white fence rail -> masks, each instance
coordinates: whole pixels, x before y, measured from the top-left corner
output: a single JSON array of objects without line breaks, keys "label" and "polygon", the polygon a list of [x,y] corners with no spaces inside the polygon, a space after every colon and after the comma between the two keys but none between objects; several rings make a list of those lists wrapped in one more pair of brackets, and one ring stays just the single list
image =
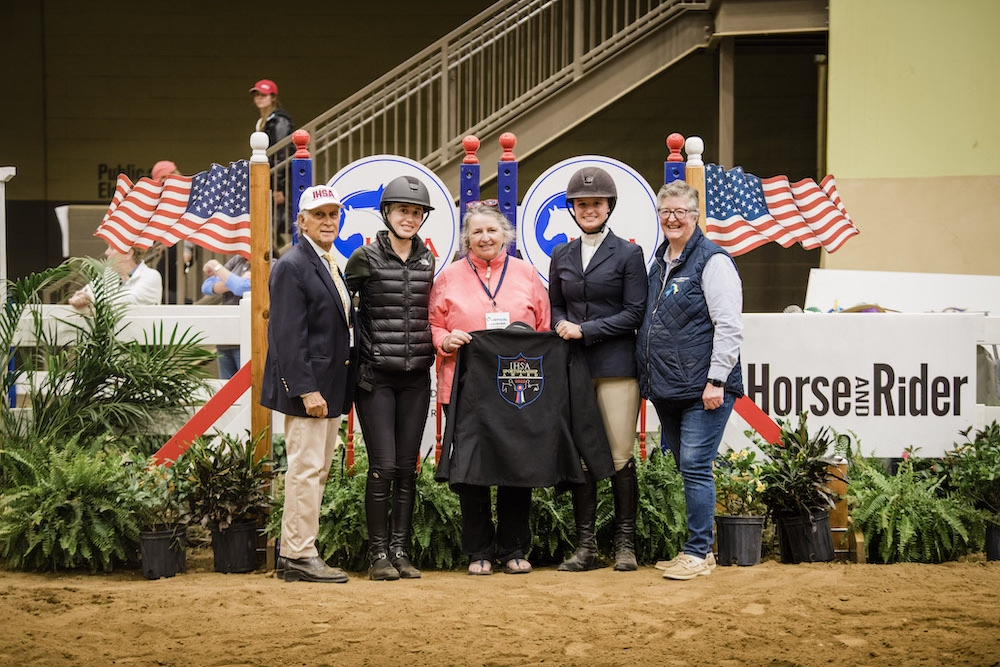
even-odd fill
[{"label": "white fence rail", "polygon": [[[244,364],[250,357],[250,318],[249,297],[238,306],[170,306],[168,305],[131,307],[121,338],[141,342],[152,339],[154,331],[161,329],[168,338],[175,325],[180,333],[189,328],[201,335],[203,344],[210,347],[217,345],[241,345],[241,360]],[[50,333],[50,340],[59,344],[72,344],[75,327],[85,322],[84,318],[69,305],[46,305],[41,307],[46,330]],[[239,436],[250,429],[250,392],[246,391],[220,418],[215,425],[218,430]],[[27,347],[34,345],[34,328],[29,316],[24,316],[15,339],[16,345]],[[25,393],[29,378],[21,378],[17,388],[19,396]],[[224,380],[210,380],[209,386],[212,393],[223,384]],[[277,419],[273,421],[277,433],[283,430],[283,420]],[[194,405],[190,409],[191,415],[201,405]],[[199,397],[203,401],[208,400],[209,395]]]}]

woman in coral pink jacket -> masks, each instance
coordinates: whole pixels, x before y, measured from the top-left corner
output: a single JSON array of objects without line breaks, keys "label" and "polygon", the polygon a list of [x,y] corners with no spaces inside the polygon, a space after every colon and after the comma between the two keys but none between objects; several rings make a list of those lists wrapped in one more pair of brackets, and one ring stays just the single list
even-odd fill
[{"label": "woman in coral pink jacket", "polygon": [[[437,389],[444,405],[450,401],[457,349],[471,341],[470,331],[505,328],[513,322],[523,322],[538,331],[548,331],[550,327],[550,308],[548,296],[535,267],[506,253],[506,249],[514,237],[513,228],[497,208],[479,204],[469,208],[463,224],[461,239],[464,256],[442,270],[436,279],[430,297],[429,315],[434,344],[441,358]],[[469,574],[491,574],[494,560],[504,564],[504,572],[517,574],[531,572],[531,566],[524,556],[530,545],[529,517],[531,488],[498,487],[497,526],[493,525],[489,487],[464,486],[458,487],[463,516],[462,549],[470,558]]]}]

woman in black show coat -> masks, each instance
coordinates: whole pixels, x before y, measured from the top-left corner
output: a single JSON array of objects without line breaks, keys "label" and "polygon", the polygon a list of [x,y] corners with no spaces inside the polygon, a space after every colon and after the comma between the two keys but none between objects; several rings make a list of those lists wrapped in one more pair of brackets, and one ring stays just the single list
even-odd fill
[{"label": "woman in black show coat", "polygon": [[[611,176],[600,167],[586,167],[573,174],[568,183],[566,197],[569,210],[582,232],[581,237],[556,247],[552,254],[549,277],[549,291],[554,329],[564,340],[582,340],[611,450],[615,471],[612,481],[615,505],[615,571],[637,570],[634,542],[638,490],[634,454],[634,443],[640,397],[636,378],[635,333],[643,318],[647,293],[647,280],[641,247],[617,237],[606,224],[617,202],[617,189]],[[595,530],[597,496],[596,481],[589,475],[587,481],[573,488],[573,501],[579,545],[573,555],[559,566],[559,571],[584,571],[600,567]]]}]

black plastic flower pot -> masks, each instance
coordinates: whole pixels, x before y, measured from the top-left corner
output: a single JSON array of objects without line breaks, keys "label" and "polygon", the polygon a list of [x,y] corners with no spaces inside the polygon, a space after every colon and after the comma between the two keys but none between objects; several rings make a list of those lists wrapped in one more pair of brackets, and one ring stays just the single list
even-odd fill
[{"label": "black plastic flower pot", "polygon": [[257,527],[254,521],[233,522],[225,531],[220,531],[215,527],[211,529],[215,572],[224,573],[244,573],[256,570],[257,564],[256,544],[257,538]]},{"label": "black plastic flower pot", "polygon": [[179,572],[184,572],[186,568],[186,540],[184,526],[179,525],[172,528],[154,531],[140,531],[140,539],[141,559],[143,575],[148,579],[153,580],[172,577]]},{"label": "black plastic flower pot", "polygon": [[986,559],[989,561],[995,561],[1000,560],[1000,525],[990,522],[986,522],[985,547]]},{"label": "black plastic flower pot", "polygon": [[795,564],[805,562],[828,562],[834,560],[834,551],[828,510],[816,510],[810,515],[779,515],[775,517],[782,563]]},{"label": "black plastic flower pot", "polygon": [[715,517],[718,549],[717,563],[721,566],[750,566],[758,564],[761,558],[764,517],[752,516],[741,516],[719,515]]}]

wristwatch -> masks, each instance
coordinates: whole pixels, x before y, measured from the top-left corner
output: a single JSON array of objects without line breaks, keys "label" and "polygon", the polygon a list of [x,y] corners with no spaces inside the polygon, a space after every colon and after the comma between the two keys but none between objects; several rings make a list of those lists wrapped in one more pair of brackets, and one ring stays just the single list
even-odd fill
[{"label": "wristwatch", "polygon": [[715,387],[724,387],[725,385],[725,380],[711,379],[712,378],[708,379],[708,383]]}]

